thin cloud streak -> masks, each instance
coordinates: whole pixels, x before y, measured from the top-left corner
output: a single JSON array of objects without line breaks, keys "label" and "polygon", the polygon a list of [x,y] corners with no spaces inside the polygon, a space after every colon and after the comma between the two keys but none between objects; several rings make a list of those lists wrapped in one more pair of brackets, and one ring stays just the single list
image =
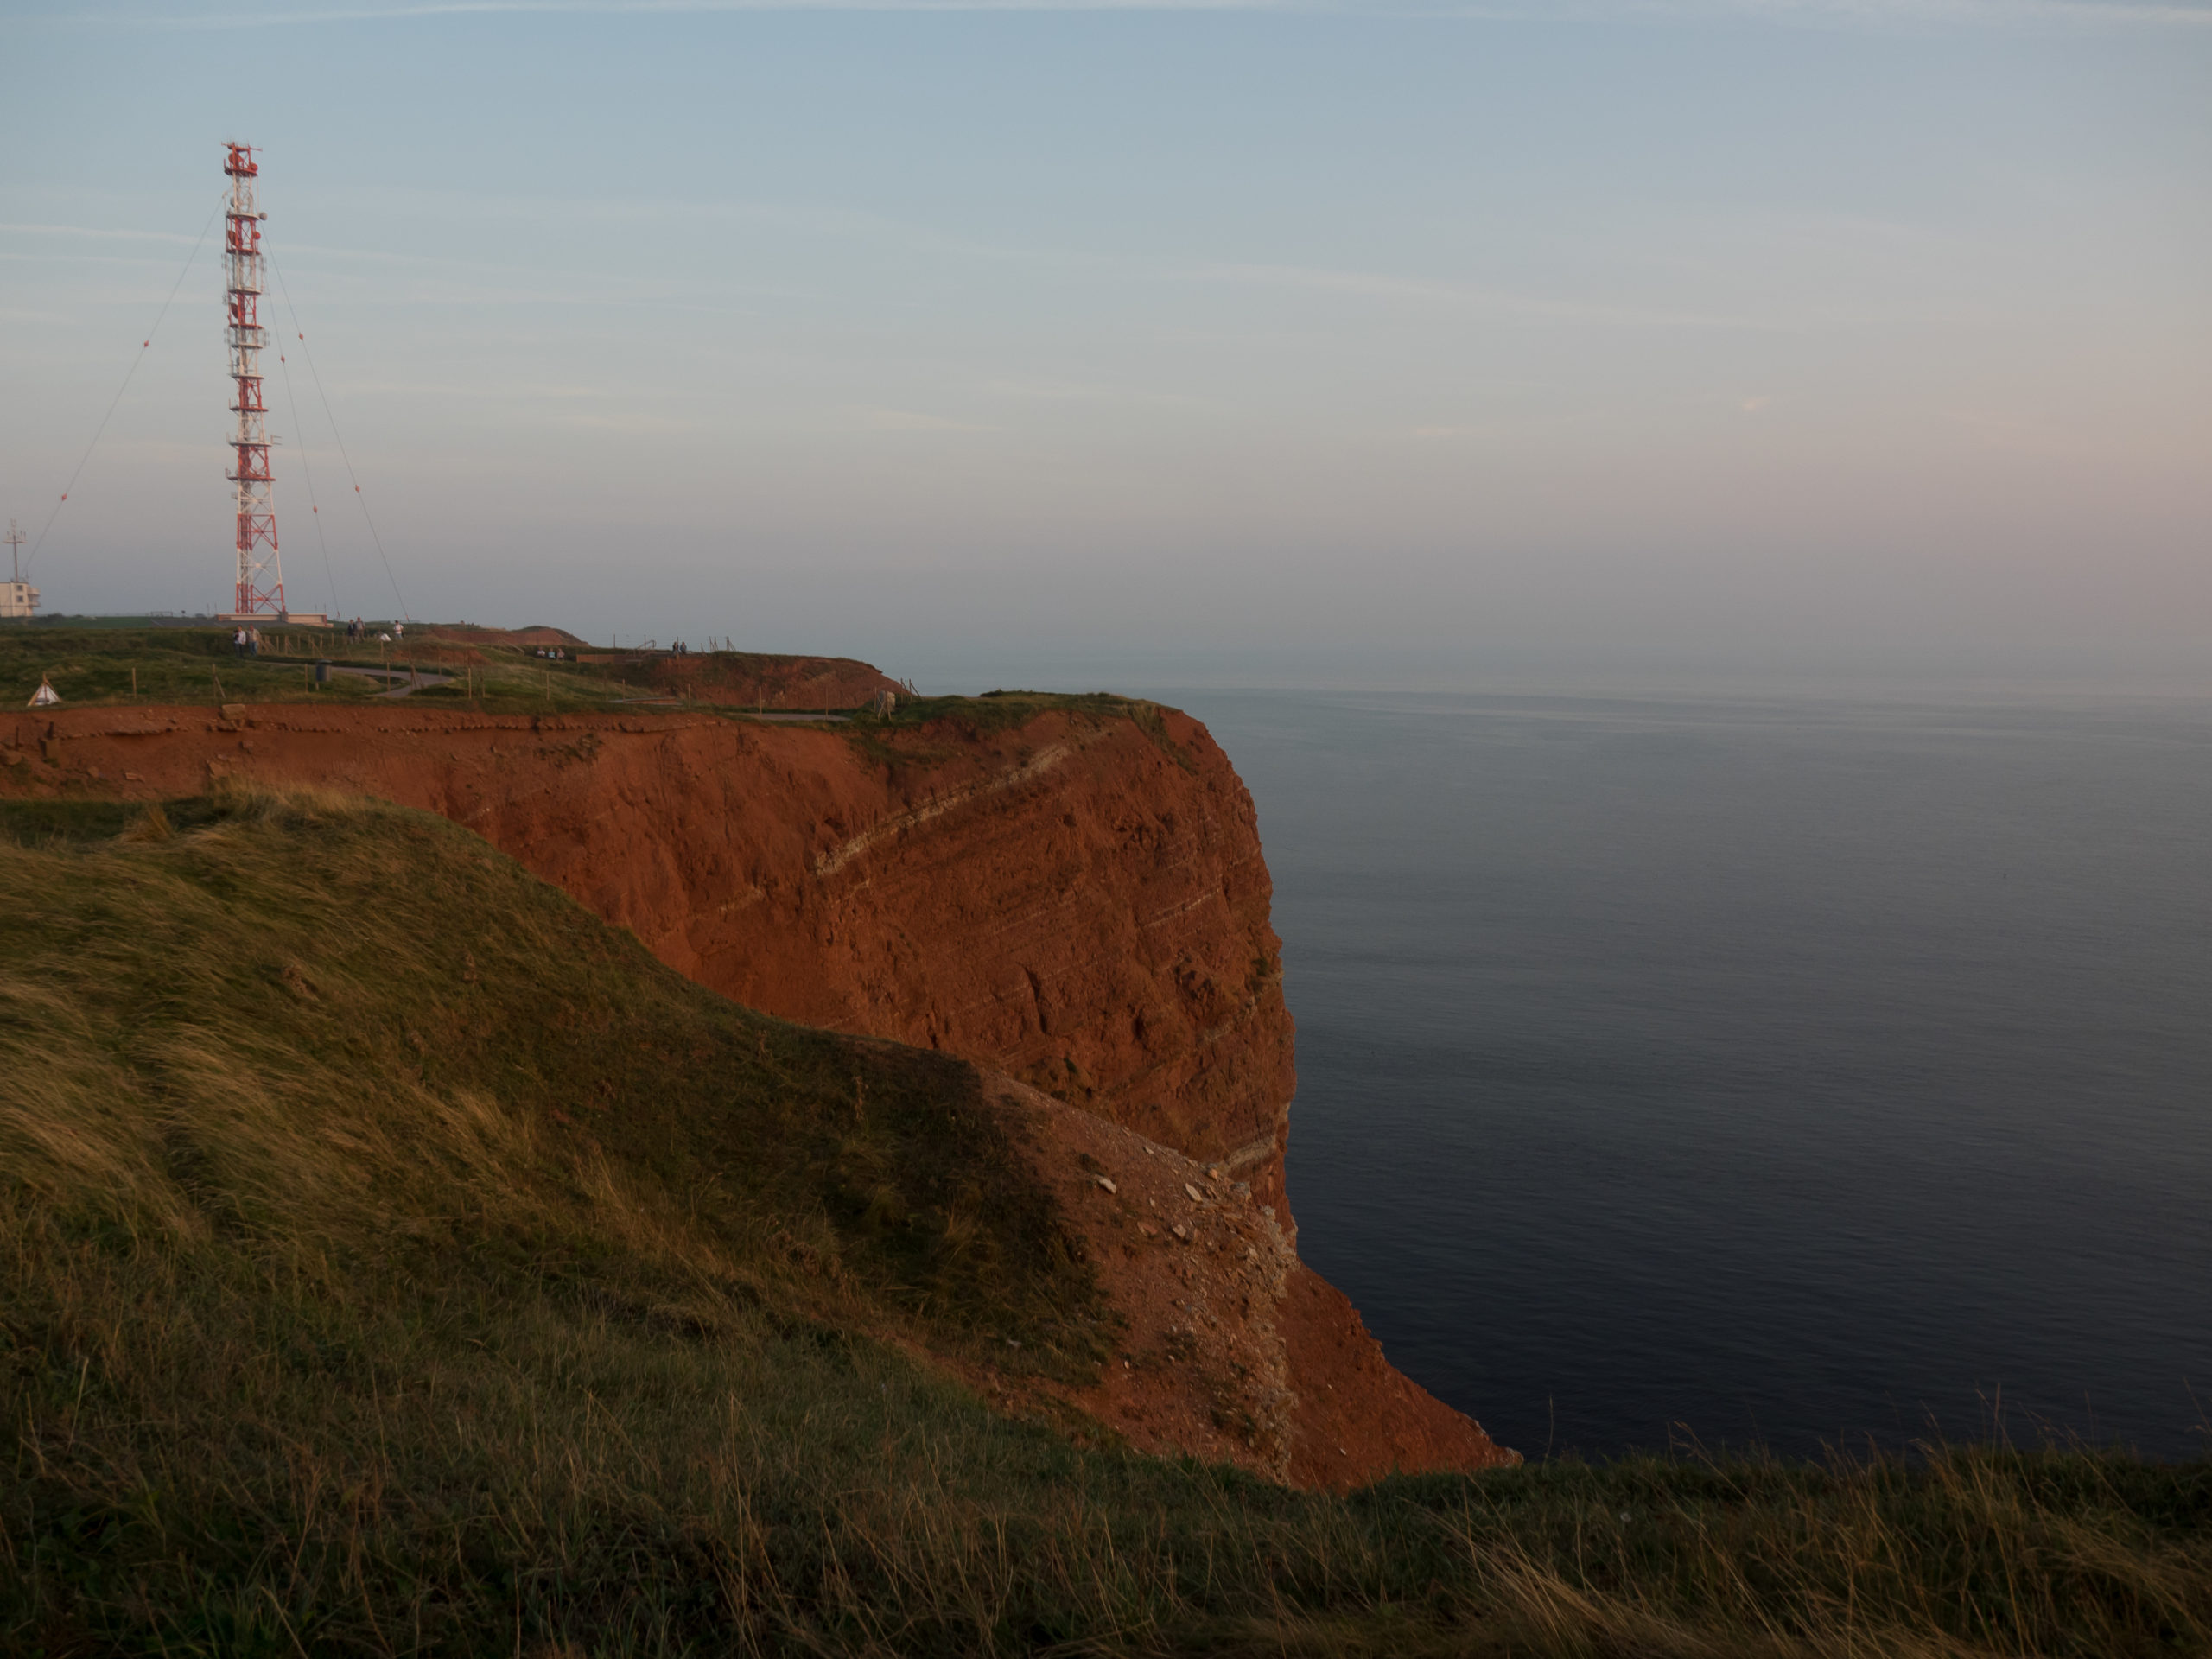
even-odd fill
[{"label": "thin cloud streak", "polygon": [[0,262],[28,265],[111,265],[139,269],[175,270],[171,262],[148,257],[86,253],[37,253],[8,251],[0,252]]},{"label": "thin cloud streak", "polygon": [[194,245],[198,238],[188,234],[155,231],[103,228],[40,223],[0,222],[0,232],[75,237],[92,238],[161,242],[181,245]]},{"label": "thin cloud streak", "polygon": [[1811,323],[1727,315],[1678,312],[1555,299],[1372,272],[1262,264],[1218,264],[1166,272],[1171,279],[1265,286],[1344,294],[1370,299],[1437,302],[1579,323],[1624,327],[1768,333],[1800,333]]},{"label": "thin cloud streak", "polygon": [[912,410],[894,408],[864,406],[842,411],[861,430],[878,433],[984,433],[999,431],[1003,429]]},{"label": "thin cloud streak", "polygon": [[2194,28],[2212,25],[2212,6],[2183,0],[1592,0],[1553,3],[1357,3],[1356,0],[425,0],[423,3],[188,15],[47,13],[18,21],[94,27],[190,31],[416,21],[466,16],[674,16],[759,13],[856,12],[968,14],[1003,12],[1277,14],[1505,22],[1701,24],[1720,22],[1761,22],[1786,27],[1909,30],[1937,28],[1995,29],[2050,27]]}]

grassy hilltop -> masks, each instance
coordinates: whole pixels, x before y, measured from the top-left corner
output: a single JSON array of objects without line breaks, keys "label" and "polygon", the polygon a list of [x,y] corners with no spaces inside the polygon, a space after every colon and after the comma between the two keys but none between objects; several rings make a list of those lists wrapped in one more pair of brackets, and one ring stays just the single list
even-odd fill
[{"label": "grassy hilltop", "polygon": [[955,1377],[1081,1376],[1112,1354],[1117,1331],[1049,1195],[1027,1179],[971,1067],[936,1055],[783,1025],[702,991],[465,831],[429,816],[338,797],[233,794],[140,808],[92,802],[0,804],[0,1302],[10,1459],[0,1501],[0,1649],[38,1654],[582,1653],[2161,1654],[2212,1652],[2212,1471],[2076,1450],[1952,1449],[1916,1462],[1807,1465],[1644,1460],[1392,1480],[1347,1498],[1290,1493],[1227,1471],[1133,1456],[1092,1424],[1014,1420]]},{"label": "grassy hilltop", "polygon": [[[403,705],[414,709],[459,709],[506,716],[646,712],[706,714],[741,720],[753,710],[745,703],[691,696],[705,685],[746,682],[836,659],[724,652],[676,656],[663,651],[590,652],[557,661],[537,657],[526,646],[501,643],[486,631],[425,630],[389,644],[271,627],[257,658],[236,655],[229,629],[150,626],[73,627],[0,624],[0,714],[23,708],[43,678],[62,699],[62,706],[363,703],[405,684]],[[1088,718],[1130,716],[1179,765],[1192,762],[1165,734],[1156,704],[1106,693],[1063,694],[1001,690],[977,697],[897,696],[887,716],[858,705],[836,711],[863,749],[892,766],[914,758],[881,741],[891,732],[940,724],[981,733],[1016,728],[1049,709]],[[395,675],[391,680],[340,673],[318,684],[311,671],[321,662]],[[766,704],[781,719],[830,711],[804,702]]]},{"label": "grassy hilltop", "polygon": [[[411,667],[423,682],[408,695],[432,704],[470,702],[503,712],[571,712],[611,708],[643,695],[611,666],[547,662],[520,648],[470,649],[417,637],[385,644],[371,639],[349,642],[340,633],[273,626],[265,630],[261,655],[239,657],[228,628],[0,626],[0,707],[21,709],[44,677],[67,706],[125,703],[212,705],[226,702],[362,701],[405,680]],[[325,659],[336,665],[397,673],[399,681],[340,673],[321,685],[311,680],[312,665]]]},{"label": "grassy hilltop", "polygon": [[[416,626],[397,640],[346,639],[341,632],[270,626],[257,657],[238,656],[228,628],[0,624],[0,707],[22,708],[43,677],[68,706],[138,702],[171,704],[362,700],[406,683],[408,702],[510,714],[587,713],[648,702],[659,707],[709,707],[689,696],[701,674],[750,685],[764,675],[772,686],[794,665],[822,660],[733,652],[679,656],[663,651],[573,650],[571,657],[550,660],[493,631]],[[318,661],[399,677],[386,680],[340,672],[318,685],[310,672]],[[822,707],[814,702],[779,705],[772,699],[767,707]],[[841,706],[863,701],[858,694],[841,700]]]}]

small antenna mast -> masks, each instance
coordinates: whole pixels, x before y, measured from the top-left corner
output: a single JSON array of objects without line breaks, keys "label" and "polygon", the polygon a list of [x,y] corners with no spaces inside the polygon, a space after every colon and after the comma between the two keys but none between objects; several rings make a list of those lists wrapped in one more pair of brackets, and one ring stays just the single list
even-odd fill
[{"label": "small antenna mast", "polygon": [[28,539],[11,518],[4,540],[11,550],[11,579],[7,584],[0,584],[0,619],[32,619],[35,615],[39,594],[22,580],[21,548]]}]

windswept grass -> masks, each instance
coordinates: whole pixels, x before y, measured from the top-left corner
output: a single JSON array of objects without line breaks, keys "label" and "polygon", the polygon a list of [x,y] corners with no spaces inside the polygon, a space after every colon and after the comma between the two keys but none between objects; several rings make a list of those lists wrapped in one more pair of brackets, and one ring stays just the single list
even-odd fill
[{"label": "windswept grass", "polygon": [[[682,712],[743,721],[754,712],[749,704],[691,700],[695,677],[724,686],[748,684],[757,671],[774,684],[793,667],[826,659],[725,652],[675,658],[661,652],[588,652],[587,661],[536,658],[529,649],[481,640],[454,641],[423,632],[397,641],[346,640],[341,631],[270,628],[259,657],[238,657],[227,628],[0,626],[0,709],[24,707],[42,678],[49,680],[66,708],[122,704],[213,706],[226,702],[359,702],[402,683],[339,673],[320,684],[311,678],[315,662],[418,676],[404,700],[407,705],[507,715]],[[881,739],[934,723],[982,734],[1016,729],[1042,713],[1057,711],[1090,721],[1128,717],[1180,766],[1192,761],[1166,735],[1158,705],[1104,692],[1074,695],[999,690],[980,696],[902,697],[888,720],[860,709],[850,714],[850,730],[864,750],[884,760],[898,758]],[[790,710],[773,700],[767,706],[779,715]]]},{"label": "windswept grass", "polygon": [[1287,1493],[1230,1471],[1133,1457],[1085,1425],[1018,1421],[916,1357],[1078,1378],[1115,1338],[1048,1197],[1029,1185],[971,1070],[940,1057],[783,1026],[703,993],[464,832],[429,817],[331,796],[292,793],[111,806],[0,810],[0,1331],[11,1449],[0,1497],[0,1649],[32,1653],[944,1653],[2142,1656],[2212,1652],[2212,1471],[2080,1449],[1968,1448],[1825,1466],[1649,1460],[1392,1480],[1345,1499]]},{"label": "windswept grass", "polygon": [[261,657],[242,658],[234,653],[229,630],[170,628],[65,628],[0,625],[0,695],[9,713],[23,709],[44,677],[68,707],[131,702],[210,706],[236,701],[359,700],[378,689],[364,679],[344,677],[318,689],[306,671],[315,656],[284,658],[270,645]]},{"label": "windswept grass", "polygon": [[1101,719],[1127,716],[1138,709],[1151,707],[1139,700],[1109,693],[1066,694],[1020,690],[997,690],[976,696],[900,697],[887,721],[870,716],[889,726],[917,726],[947,721],[979,733],[1020,728],[1042,713],[1057,712]]},{"label": "windswept grass", "polygon": [[[103,803],[10,804],[3,815],[49,838],[10,855],[0,901],[17,920],[0,993],[0,1147],[20,1185],[94,1207],[109,1226],[195,1237],[193,1178],[204,1172],[261,1237],[372,1263],[460,1239],[449,1217],[470,1212],[473,1246],[590,1278],[597,1262],[632,1255],[757,1299],[768,1280],[842,1318],[882,1311],[1031,1340],[1026,1363],[1094,1364],[1099,1341],[1079,1332],[1095,1298],[1046,1198],[1022,1178],[969,1065],[919,1051],[795,1027],[738,1007],[661,967],[637,944],[442,818],[341,797],[296,791],[186,800],[127,817],[111,842],[90,842],[119,811]],[[71,1158],[140,1169],[132,1183],[72,1181]]]},{"label": "windswept grass", "polygon": [[913,734],[926,730],[979,735],[1018,731],[1044,714],[1058,713],[1081,726],[1127,719],[1173,762],[1186,771],[1196,770],[1192,757],[1168,734],[1161,706],[1145,700],[1103,692],[1072,694],[998,690],[976,696],[901,698],[887,717],[863,709],[852,715],[848,737],[864,753],[893,769],[918,760],[925,765],[953,752],[923,740],[923,747],[916,747]]},{"label": "windswept grass", "polygon": [[360,702],[399,682],[339,673],[318,684],[310,671],[316,662],[401,673],[419,669],[423,682],[409,696],[449,706],[462,703],[490,712],[538,714],[604,711],[642,693],[583,665],[532,658],[524,649],[498,647],[478,652],[421,637],[384,644],[372,639],[347,642],[341,631],[282,627],[266,628],[260,656],[237,656],[229,629],[26,626],[0,625],[0,696],[20,709],[45,677],[68,707],[136,703],[207,706],[227,702]]}]

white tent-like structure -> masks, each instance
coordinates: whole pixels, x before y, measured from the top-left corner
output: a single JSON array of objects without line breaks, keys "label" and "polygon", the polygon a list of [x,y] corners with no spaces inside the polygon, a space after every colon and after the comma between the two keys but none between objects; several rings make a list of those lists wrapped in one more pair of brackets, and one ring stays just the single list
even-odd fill
[{"label": "white tent-like structure", "polygon": [[46,678],[42,677],[40,686],[33,695],[27,706],[34,708],[58,704],[61,700]]}]

